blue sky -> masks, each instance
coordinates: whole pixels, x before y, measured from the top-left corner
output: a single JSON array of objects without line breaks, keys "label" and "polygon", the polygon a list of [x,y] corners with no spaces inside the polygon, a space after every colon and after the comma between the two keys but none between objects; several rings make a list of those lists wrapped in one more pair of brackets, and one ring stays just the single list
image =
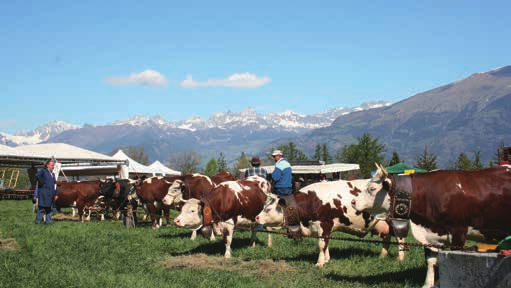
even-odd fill
[{"label": "blue sky", "polygon": [[338,106],[357,106],[364,102],[381,100],[397,102],[424,91],[482,72],[511,64],[509,17],[511,1],[182,1],[0,1],[0,95],[3,104],[0,114],[0,132],[11,133],[21,130],[31,130],[50,121],[60,120],[77,125],[90,124],[101,125],[139,115],[159,115],[170,121],[186,120],[194,116],[208,118],[215,112],[227,111],[238,112],[250,107],[261,113],[291,110],[305,114],[317,113]]}]

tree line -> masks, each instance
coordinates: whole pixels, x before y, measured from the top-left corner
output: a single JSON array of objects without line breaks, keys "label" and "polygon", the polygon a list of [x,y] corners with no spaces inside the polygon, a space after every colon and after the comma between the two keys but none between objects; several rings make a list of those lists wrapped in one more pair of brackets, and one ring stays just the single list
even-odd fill
[{"label": "tree line", "polygon": [[[320,161],[325,164],[338,163],[350,163],[359,164],[360,170],[343,173],[343,177],[371,178],[371,174],[376,168],[374,163],[379,163],[386,167],[402,162],[397,151],[393,151],[390,160],[385,160],[386,146],[377,138],[365,132],[362,136],[358,137],[356,143],[346,144],[338,151],[333,151],[324,143],[315,145],[314,155],[309,156],[297,147],[293,142],[275,147],[262,158],[263,166],[274,165],[270,152],[276,149],[282,150],[285,158],[291,162],[308,161]],[[180,171],[184,174],[197,173],[208,175],[213,175],[221,171],[229,171],[235,175],[239,176],[239,170],[250,167],[250,160],[253,155],[248,155],[242,151],[230,168],[223,152],[219,152],[217,158],[210,158],[204,167],[201,167],[202,159],[199,153],[195,151],[186,151],[169,157],[164,164],[173,169]],[[461,151],[456,160],[445,168],[452,170],[475,170],[498,165],[497,151],[491,160],[486,165],[481,161],[481,151],[472,151],[471,155]],[[430,171],[438,169],[437,154],[430,151],[426,144],[423,151],[417,154],[412,164],[414,167]],[[143,145],[135,146],[116,147],[112,152],[111,156],[121,148],[129,157],[143,165],[149,165],[149,158]],[[23,189],[28,189],[30,185],[26,169],[21,169],[16,187]],[[3,172],[9,176],[16,168],[7,168]],[[498,148],[504,147],[504,143],[500,143]]]},{"label": "tree line", "polygon": [[[292,163],[302,161],[320,161],[325,164],[338,163],[350,163],[359,164],[361,170],[352,172],[353,176],[361,178],[371,178],[371,172],[376,169],[374,163],[379,163],[385,166],[391,166],[402,162],[397,151],[393,151],[390,159],[385,159],[386,146],[377,138],[366,133],[358,137],[356,143],[345,145],[338,151],[332,151],[327,144],[322,143],[315,146],[314,154],[309,156],[301,150],[292,142],[272,148],[262,159],[264,165],[273,165],[273,160],[270,153],[275,149],[282,150],[286,159]],[[210,158],[204,168],[200,167],[202,160],[201,156],[195,151],[187,151],[169,158],[166,165],[185,174],[192,173],[201,173],[207,175],[213,175],[220,171],[229,171],[235,175],[239,173],[239,169],[251,167],[250,160],[253,155],[247,155],[244,151],[235,159],[233,165],[229,167],[224,155],[221,151],[216,158]],[[481,151],[474,151],[472,160],[466,152],[461,152],[455,162],[449,165],[446,169],[457,170],[475,170],[498,165],[497,156],[485,166],[481,160]],[[430,151],[429,147],[425,145],[423,151],[417,154],[412,165],[423,170],[430,171],[438,169],[437,154]],[[130,146],[122,149],[127,155],[139,163],[147,165],[148,159],[143,146],[134,147]],[[505,147],[502,142],[499,148]]]}]

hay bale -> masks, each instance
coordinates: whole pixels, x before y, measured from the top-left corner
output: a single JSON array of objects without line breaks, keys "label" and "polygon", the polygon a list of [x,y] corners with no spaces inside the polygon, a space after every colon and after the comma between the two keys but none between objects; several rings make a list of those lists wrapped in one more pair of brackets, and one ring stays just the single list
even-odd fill
[{"label": "hay bale", "polygon": [[15,239],[13,238],[9,238],[11,239],[0,239],[0,250],[5,251],[9,250],[11,251],[15,251],[19,250],[19,247]]}]

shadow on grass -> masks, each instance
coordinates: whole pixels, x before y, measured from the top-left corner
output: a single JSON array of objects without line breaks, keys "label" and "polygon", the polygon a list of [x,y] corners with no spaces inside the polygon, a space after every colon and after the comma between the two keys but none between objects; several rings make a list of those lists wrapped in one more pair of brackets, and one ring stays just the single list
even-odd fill
[{"label": "shadow on grass", "polygon": [[[330,254],[330,261],[335,260],[341,260],[353,257],[373,257],[377,258],[381,255],[367,249],[357,248],[329,248]],[[294,261],[305,261],[309,262],[314,265],[317,261],[319,256],[319,250],[317,246],[311,246],[309,252],[301,253],[295,256],[291,257],[275,257],[275,260]]]},{"label": "shadow on grass", "polygon": [[[214,241],[210,241],[198,235],[195,241],[199,241],[200,245],[193,249],[184,252],[176,253],[172,253],[173,256],[177,256],[193,254],[200,253],[205,254],[209,256],[224,256],[226,249],[222,236],[217,236],[217,239]],[[250,247],[251,242],[250,239],[238,239],[234,238],[231,244],[231,252],[234,252],[239,249],[244,249]],[[260,241],[256,240],[256,246],[261,245],[267,245]],[[167,235],[161,237],[176,237],[176,235]],[[188,238],[191,234],[183,234]],[[177,235],[177,237],[182,237],[183,235]]]},{"label": "shadow on grass", "polygon": [[426,268],[412,268],[397,272],[393,272],[383,273],[378,275],[368,276],[344,276],[336,274],[328,274],[324,277],[337,281],[359,283],[363,283],[367,285],[381,285],[381,283],[407,283],[411,284],[415,286],[421,286],[424,282],[426,275]]}]

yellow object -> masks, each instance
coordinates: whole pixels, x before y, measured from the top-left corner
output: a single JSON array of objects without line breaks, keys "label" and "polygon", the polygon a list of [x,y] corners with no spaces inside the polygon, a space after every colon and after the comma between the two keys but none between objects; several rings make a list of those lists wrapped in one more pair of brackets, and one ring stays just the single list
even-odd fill
[{"label": "yellow object", "polygon": [[409,175],[415,173],[415,170],[404,170],[404,174],[407,175]]}]

